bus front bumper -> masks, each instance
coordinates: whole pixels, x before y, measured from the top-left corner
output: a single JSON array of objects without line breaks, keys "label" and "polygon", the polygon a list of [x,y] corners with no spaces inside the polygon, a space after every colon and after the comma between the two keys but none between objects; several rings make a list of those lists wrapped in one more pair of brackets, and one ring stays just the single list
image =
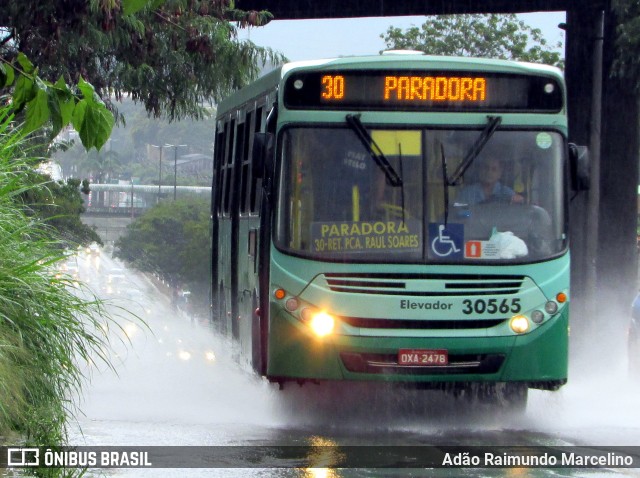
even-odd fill
[{"label": "bus front bumper", "polygon": [[[526,382],[529,387],[555,390],[566,382],[568,363],[568,308],[546,323],[527,334],[489,337],[379,337],[332,335],[322,338],[317,337],[304,325],[280,309],[274,308],[270,328],[270,340],[268,351],[267,377],[272,381],[337,380],[400,382],[422,384],[435,384],[477,382]],[[446,366],[407,366],[398,364],[398,353],[400,349],[447,350],[448,362]]]}]

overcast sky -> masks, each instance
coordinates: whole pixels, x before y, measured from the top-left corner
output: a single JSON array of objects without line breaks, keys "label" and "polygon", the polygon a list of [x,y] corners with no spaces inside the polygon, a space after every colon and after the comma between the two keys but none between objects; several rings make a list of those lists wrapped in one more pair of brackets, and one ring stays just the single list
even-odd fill
[{"label": "overcast sky", "polygon": [[[386,47],[380,35],[385,33],[389,26],[393,26],[405,29],[411,26],[420,26],[424,22],[425,16],[410,16],[408,17],[376,17],[349,19],[311,20],[276,20],[264,27],[240,31],[240,38],[249,38],[258,45],[269,47],[281,52],[292,61],[344,56],[377,54]],[[540,28],[545,38],[552,43],[563,39],[562,31],[557,28],[558,24],[565,21],[565,12],[546,12],[519,15],[531,27]]]}]

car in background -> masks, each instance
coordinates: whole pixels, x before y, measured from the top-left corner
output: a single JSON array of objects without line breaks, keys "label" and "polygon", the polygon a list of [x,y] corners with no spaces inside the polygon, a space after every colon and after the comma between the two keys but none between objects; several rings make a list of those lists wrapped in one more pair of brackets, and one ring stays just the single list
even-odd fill
[{"label": "car in background", "polygon": [[100,247],[96,242],[92,242],[86,249],[86,253],[91,255],[94,256],[99,256],[100,254]]},{"label": "car in background", "polygon": [[112,268],[109,273],[107,277],[108,284],[109,283],[116,283],[120,282],[126,278],[126,276],[123,269],[119,268]]},{"label": "car in background", "polygon": [[633,301],[631,309],[631,319],[629,324],[628,341],[628,363],[630,376],[634,379],[640,381],[640,292]]},{"label": "car in background", "polygon": [[79,268],[77,264],[78,263],[72,262],[71,261],[67,263],[66,273],[72,277],[74,279],[78,279],[79,275]]},{"label": "car in background", "polygon": [[79,268],[77,263],[74,258],[67,261],[59,264],[57,272],[55,276],[58,280],[64,277],[69,278],[76,280],[79,278]]}]

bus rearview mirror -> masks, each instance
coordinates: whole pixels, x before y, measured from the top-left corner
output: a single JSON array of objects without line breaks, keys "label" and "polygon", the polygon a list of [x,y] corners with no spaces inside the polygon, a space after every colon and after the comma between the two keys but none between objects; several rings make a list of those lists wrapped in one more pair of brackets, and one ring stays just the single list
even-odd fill
[{"label": "bus rearview mirror", "polygon": [[569,143],[569,161],[570,171],[571,189],[575,191],[582,191],[590,189],[590,160],[588,147],[584,146],[579,146],[573,143]]}]

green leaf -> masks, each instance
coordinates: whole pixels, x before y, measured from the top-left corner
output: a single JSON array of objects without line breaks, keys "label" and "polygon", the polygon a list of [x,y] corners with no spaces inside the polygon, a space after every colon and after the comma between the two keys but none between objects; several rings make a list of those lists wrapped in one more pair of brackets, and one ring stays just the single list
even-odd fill
[{"label": "green leaf", "polygon": [[83,145],[88,150],[94,147],[99,150],[105,144],[111,133],[115,121],[112,113],[102,104],[88,101],[83,98],[76,106],[73,113],[73,126],[78,132]]},{"label": "green leaf", "polygon": [[79,132],[81,129],[84,122],[84,118],[87,107],[86,101],[80,100],[76,105],[73,112],[72,119],[72,124],[75,130]]},{"label": "green leaf", "polygon": [[48,94],[46,88],[37,88],[37,92],[32,100],[27,103],[26,116],[24,127],[24,132],[29,133],[43,126],[50,119],[50,111],[48,105]]},{"label": "green leaf", "polygon": [[78,83],[78,88],[81,92],[83,97],[87,102],[91,104],[101,105],[105,106],[103,102],[95,92],[94,86],[87,82],[81,77]]},{"label": "green leaf", "polygon": [[71,122],[73,111],[75,107],[75,102],[67,85],[63,81],[61,86],[60,79],[54,86],[48,89],[48,103],[53,129],[51,133],[51,137],[54,138],[65,126]]},{"label": "green leaf", "polygon": [[24,53],[20,52],[18,55],[17,60],[22,69],[25,73],[30,74],[34,72],[35,68],[34,66]]},{"label": "green leaf", "polygon": [[136,13],[141,10],[147,7],[148,2],[150,4],[156,4],[159,2],[155,1],[150,2],[147,0],[122,0],[123,14],[126,15],[130,15]]},{"label": "green leaf", "polygon": [[15,75],[14,69],[10,65],[6,64],[0,63],[0,88],[7,86],[9,86],[13,83]]},{"label": "green leaf", "polygon": [[60,108],[63,126],[67,125],[71,120],[73,111],[75,107],[75,99],[69,87],[67,86],[62,77],[61,76],[54,85]]},{"label": "green leaf", "polygon": [[13,99],[14,108],[16,112],[22,110],[26,104],[35,96],[36,92],[35,86],[33,81],[28,77],[23,75],[19,75],[15,85]]}]

